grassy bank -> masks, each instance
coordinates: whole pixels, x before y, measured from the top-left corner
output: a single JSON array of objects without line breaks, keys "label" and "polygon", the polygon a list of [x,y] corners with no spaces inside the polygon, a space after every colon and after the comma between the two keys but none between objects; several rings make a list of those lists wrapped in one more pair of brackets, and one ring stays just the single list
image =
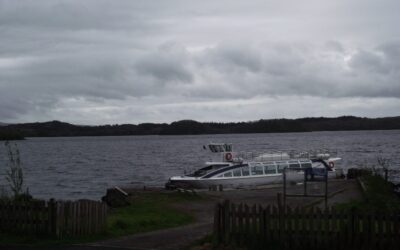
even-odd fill
[{"label": "grassy bank", "polygon": [[400,200],[398,196],[393,192],[393,184],[385,181],[381,176],[372,175],[368,175],[360,178],[365,188],[364,193],[364,199],[360,201],[354,201],[337,205],[336,208],[341,209],[349,209],[354,208],[363,211],[371,212],[376,211],[381,211],[400,210]]},{"label": "grassy bank", "polygon": [[181,193],[140,193],[133,197],[129,206],[125,207],[111,209],[107,221],[107,231],[101,234],[79,238],[70,238],[59,240],[23,235],[0,234],[0,245],[30,245],[34,246],[61,245],[88,242],[121,236],[139,233],[180,226],[195,222],[194,215],[173,208],[173,204],[179,203],[192,202],[203,198],[197,195]]}]

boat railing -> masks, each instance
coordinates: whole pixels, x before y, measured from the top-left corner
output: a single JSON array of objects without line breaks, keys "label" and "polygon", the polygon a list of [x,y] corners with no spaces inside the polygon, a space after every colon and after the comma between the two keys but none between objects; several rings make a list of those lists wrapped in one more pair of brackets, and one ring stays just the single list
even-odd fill
[{"label": "boat railing", "polygon": [[287,152],[271,152],[271,151],[267,153],[266,152],[248,151],[243,151],[241,152],[236,152],[234,155],[234,159],[242,159],[246,161],[258,161],[262,162],[267,161],[272,161],[285,160],[289,159],[289,156]]},{"label": "boat railing", "polygon": [[293,151],[291,155],[293,159],[294,158],[298,158],[315,159],[326,159],[339,156],[338,155],[338,151],[337,150],[327,149],[320,149],[316,150],[310,150],[306,151],[298,152]]},{"label": "boat railing", "polygon": [[269,151],[268,153],[264,152],[250,151],[252,152],[246,151],[235,152],[234,159],[241,161],[258,161],[262,162],[267,161],[276,161],[296,159],[327,159],[331,157],[337,157],[337,150],[320,149],[318,150],[296,151],[293,150],[289,151]]}]

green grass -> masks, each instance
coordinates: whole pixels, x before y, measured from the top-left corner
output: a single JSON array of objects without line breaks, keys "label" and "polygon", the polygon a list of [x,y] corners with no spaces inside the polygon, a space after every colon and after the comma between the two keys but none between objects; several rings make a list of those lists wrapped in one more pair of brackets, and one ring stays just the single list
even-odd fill
[{"label": "green grass", "polygon": [[143,195],[133,200],[133,204],[127,207],[118,208],[112,211],[108,219],[108,234],[113,237],[150,231],[166,228],[175,227],[188,224],[194,222],[194,217],[188,213],[184,213],[175,209],[169,205],[173,203],[182,202],[199,199],[199,196],[195,196],[187,194],[175,193],[169,193],[165,194],[155,194]]},{"label": "green grass", "polygon": [[102,234],[76,238],[68,238],[60,240],[25,235],[21,236],[6,234],[0,234],[0,245],[27,245],[36,246],[63,245],[89,242],[126,235],[130,235],[139,233],[180,226],[192,223],[196,220],[193,215],[187,212],[180,211],[172,207],[172,204],[196,201],[202,199],[202,196],[183,193],[141,193],[132,199],[131,205],[124,207],[111,209],[107,221],[107,231]]}]

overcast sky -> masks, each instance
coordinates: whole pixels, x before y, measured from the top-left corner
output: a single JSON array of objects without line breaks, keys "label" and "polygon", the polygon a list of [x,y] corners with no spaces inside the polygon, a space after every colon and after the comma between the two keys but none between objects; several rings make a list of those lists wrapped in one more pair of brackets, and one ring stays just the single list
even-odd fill
[{"label": "overcast sky", "polygon": [[281,0],[277,1],[259,0],[246,1],[214,0],[104,1],[99,0],[59,1],[55,0],[11,1],[0,0],[0,122],[25,122],[58,120],[79,124],[93,124],[159,122],[169,122],[184,119],[203,121],[244,121],[261,119],[351,115],[373,117],[400,116],[400,1],[373,0],[297,1]]}]

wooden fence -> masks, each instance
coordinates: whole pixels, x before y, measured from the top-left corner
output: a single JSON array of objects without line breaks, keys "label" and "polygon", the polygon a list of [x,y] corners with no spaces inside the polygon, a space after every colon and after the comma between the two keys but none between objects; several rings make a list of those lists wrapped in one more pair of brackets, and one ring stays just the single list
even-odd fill
[{"label": "wooden fence", "polygon": [[107,205],[100,202],[86,200],[82,200],[73,202],[67,201],[38,201],[26,203],[0,203],[0,231],[6,233],[35,235],[57,237],[55,238],[75,237],[99,233],[105,230],[107,213]]},{"label": "wooden fence", "polygon": [[216,244],[225,244],[252,249],[370,249],[379,250],[399,249],[400,231],[400,213],[362,213],[355,210],[339,211],[332,209],[321,210],[317,208],[305,209],[298,208],[294,209],[287,207],[285,209],[274,206],[263,207],[255,205],[251,207],[243,204],[236,205],[226,201],[222,204],[217,204],[214,219],[214,240]]}]

